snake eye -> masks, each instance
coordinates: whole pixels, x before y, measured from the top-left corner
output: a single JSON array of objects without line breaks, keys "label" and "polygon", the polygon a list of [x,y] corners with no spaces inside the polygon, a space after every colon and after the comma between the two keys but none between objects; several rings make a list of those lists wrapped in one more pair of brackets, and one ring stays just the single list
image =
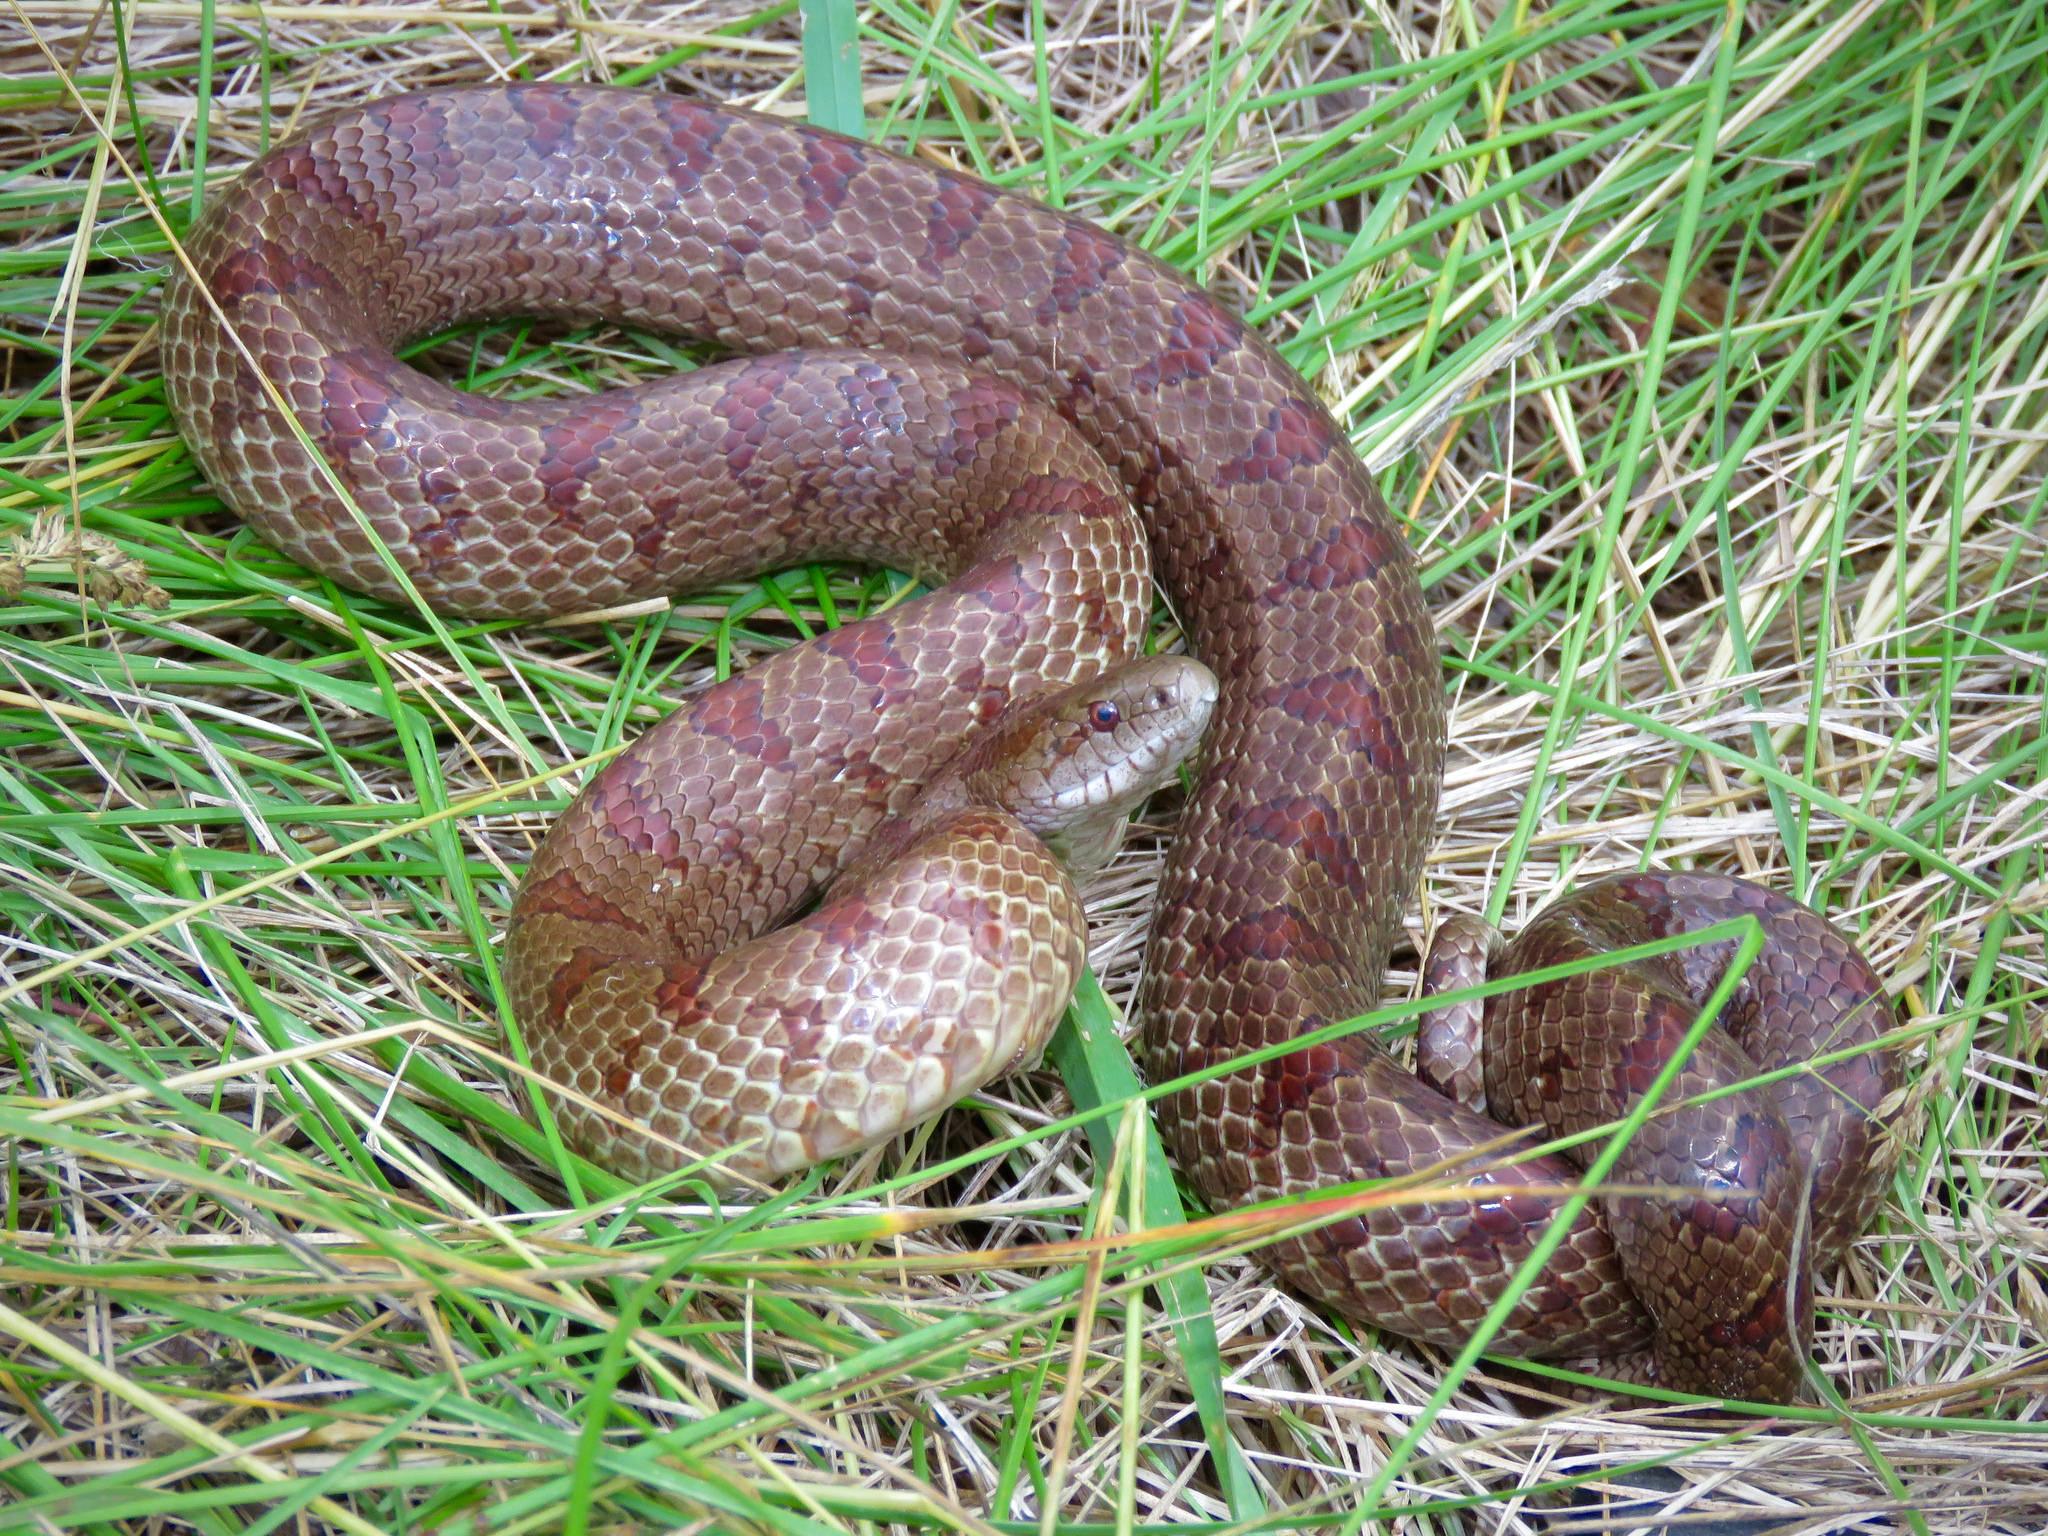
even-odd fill
[{"label": "snake eye", "polygon": [[1093,704],[1090,711],[1091,722],[1096,729],[1102,731],[1113,730],[1120,722],[1121,716],[1119,708],[1114,702],[1105,700]]}]

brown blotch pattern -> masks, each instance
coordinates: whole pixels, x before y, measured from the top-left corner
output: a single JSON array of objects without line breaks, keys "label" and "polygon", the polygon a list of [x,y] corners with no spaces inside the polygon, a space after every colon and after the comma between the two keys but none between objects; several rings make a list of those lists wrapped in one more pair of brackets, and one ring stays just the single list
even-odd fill
[{"label": "brown blotch pattern", "polygon": [[1401,722],[1387,706],[1380,690],[1360,667],[1344,667],[1335,671],[1275,685],[1261,692],[1259,701],[1303,723],[1328,728],[1350,752],[1363,754],[1375,769],[1391,775],[1404,775],[1411,771]]}]

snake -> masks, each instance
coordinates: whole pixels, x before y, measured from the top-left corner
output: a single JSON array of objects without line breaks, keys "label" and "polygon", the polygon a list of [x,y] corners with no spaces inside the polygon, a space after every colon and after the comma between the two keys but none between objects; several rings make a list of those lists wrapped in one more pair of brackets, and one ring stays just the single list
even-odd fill
[{"label": "snake", "polygon": [[[1292,1199],[1314,1213],[1256,1249],[1274,1276],[1334,1312],[1430,1345],[1460,1346],[1499,1302],[1496,1355],[1590,1363],[1615,1380],[1782,1403],[1810,1388],[1814,1277],[1867,1224],[1882,1197],[1895,1004],[1843,932],[1792,898],[1718,874],[1644,871],[1587,881],[1509,943],[1459,923],[1425,967],[1436,985],[1545,977],[1429,1009],[1418,1076],[1376,1031],[1341,1028],[1379,1006],[1436,822],[1448,720],[1436,635],[1408,537],[1329,408],[1271,343],[1195,280],[1086,218],[824,129],[661,92],[562,83],[440,87],[349,106],[303,128],[208,198],[162,301],[161,360],[174,420],[222,500],[283,554],[353,590],[476,620],[588,615],[824,558],[880,563],[918,578],[923,595],[827,628],[687,697],[588,782],[541,842],[514,899],[503,956],[513,1021],[573,1145],[638,1178],[707,1163],[768,1176],[883,1139],[1034,1054],[1034,1029],[1002,1017],[1017,990],[1061,1003],[1085,957],[1083,913],[1051,843],[957,767],[1014,711],[1053,710],[1062,730],[995,753],[1058,800],[1107,793],[1056,772],[1122,697],[1170,698],[1167,761],[1200,736],[1157,894],[1133,1012],[1157,1128],[1181,1173],[1212,1211]],[[690,337],[718,355],[652,379],[590,354],[604,388],[477,394],[400,358],[412,339],[507,316]],[[1738,952],[1730,918],[1762,943],[1599,1198],[1577,1200],[1588,1145],[1658,1078]],[[1207,674],[1162,679],[1144,671],[1156,588]],[[1113,811],[1073,834],[1099,854]]]}]

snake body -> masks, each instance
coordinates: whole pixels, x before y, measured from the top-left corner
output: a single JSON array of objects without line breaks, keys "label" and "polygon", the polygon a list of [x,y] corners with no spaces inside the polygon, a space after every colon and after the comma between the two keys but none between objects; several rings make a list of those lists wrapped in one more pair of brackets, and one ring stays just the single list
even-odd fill
[{"label": "snake body", "polygon": [[[1266,343],[1185,276],[1092,225],[956,174],[816,130],[654,93],[545,85],[425,91],[338,114],[270,153],[206,212],[164,308],[164,367],[177,420],[222,496],[276,546],[350,586],[471,616],[551,614],[668,593],[824,554],[883,560],[945,584],[919,605],[834,631],[691,699],[593,782],[544,846],[517,897],[506,962],[517,1014],[537,1064],[568,1087],[571,1131],[594,1155],[641,1170],[676,1162],[617,1129],[635,1119],[688,1143],[706,1094],[746,1102],[795,1160],[831,1152],[874,1106],[857,1104],[831,1137],[796,1099],[813,1090],[922,1103],[971,1079],[944,1055],[966,1016],[912,1038],[959,967],[1037,965],[1043,949],[1008,925],[1060,882],[995,837],[966,857],[991,883],[959,891],[935,875],[839,898],[814,948],[719,972],[706,953],[749,943],[846,868],[978,728],[1015,700],[1079,681],[1135,651],[1149,610],[1142,542],[1221,694],[1160,890],[1137,1012],[1154,1082],[1211,1067],[1371,1009],[1435,819],[1446,719],[1432,629],[1405,539],[1331,414]],[[1658,1135],[1644,1176],[1703,1188],[1660,1237],[1617,1208],[1588,1207],[1509,1314],[1498,1350],[1586,1359],[1675,1386],[1789,1396],[1804,1354],[1805,1281],[1772,1246],[1790,1220],[1822,1260],[1862,1224],[1876,1200],[1870,1120],[1893,1069],[1853,1055],[1792,1107],[1745,1100],[1737,1132]],[[1158,1103],[1170,1151],[1215,1208],[1457,1163],[1503,1130],[1402,1070],[1376,1041],[1355,1033],[1211,1078]],[[1506,1285],[1578,1178],[1570,1162],[1544,1156],[1465,1170],[1466,1196],[1367,1206],[1261,1251],[1283,1278],[1332,1306],[1422,1340],[1459,1343]],[[493,401],[439,385],[396,360],[395,345],[459,319],[516,314],[609,320],[706,338],[748,356],[649,385],[537,401]],[[1890,1022],[1876,979],[1833,930],[1787,902],[1764,913],[1802,1022],[1742,1037],[1766,1066],[1870,1039]],[[1553,1033],[1561,1001],[1538,988],[1488,1006],[1488,1032],[1539,1041],[1527,1106],[1504,1078],[1493,1098],[1554,1122],[1596,1100],[1584,1074],[1640,1092],[1646,1056],[1578,1063]],[[1590,888],[1561,910],[1571,944],[1637,925],[1677,933],[1752,902],[1753,888],[1648,876]],[[1668,1020],[1705,972],[1675,961],[1578,990],[1596,1034],[1621,1038],[1624,1007]],[[881,1006],[855,956],[878,943],[925,985]],[[1802,1186],[1809,1169],[1822,1199],[1744,1215],[1750,1176]],[[1686,1289],[1701,1265],[1737,1273],[1739,1300],[1704,1318]],[[776,1020],[749,1019],[746,987],[779,988]],[[265,382],[294,413],[334,481],[289,430]],[[711,1025],[715,989],[736,988],[738,1013]],[[977,1047],[985,1064],[1024,1049],[1009,1040]]]}]

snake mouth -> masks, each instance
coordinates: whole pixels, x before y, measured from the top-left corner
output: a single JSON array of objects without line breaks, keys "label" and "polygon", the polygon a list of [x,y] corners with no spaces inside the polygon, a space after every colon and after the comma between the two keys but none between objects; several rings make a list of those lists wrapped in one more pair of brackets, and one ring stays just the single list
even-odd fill
[{"label": "snake mouth", "polygon": [[1048,810],[1055,816],[1128,812],[1164,785],[1201,744],[1217,704],[1221,688],[1214,673],[1191,657],[1172,655],[1141,658],[1103,674],[1082,690],[1087,702],[1079,713],[1084,723],[1070,761],[1071,771],[1048,798]]},{"label": "snake mouth", "polygon": [[1139,726],[1143,740],[1130,752],[1135,777],[1147,781],[1151,788],[1160,787],[1167,777],[1194,754],[1204,737],[1218,701],[1221,686],[1213,672],[1190,657],[1162,658],[1173,665],[1159,667],[1149,682],[1145,708]]}]

